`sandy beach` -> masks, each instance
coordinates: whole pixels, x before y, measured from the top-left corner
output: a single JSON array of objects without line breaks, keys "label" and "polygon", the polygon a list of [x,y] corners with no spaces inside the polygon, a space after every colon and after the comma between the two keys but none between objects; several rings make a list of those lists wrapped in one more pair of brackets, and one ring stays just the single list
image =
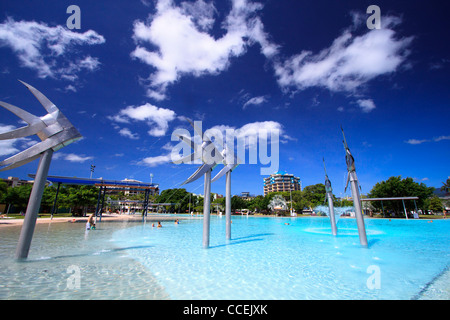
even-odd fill
[{"label": "sandy beach", "polygon": [[[84,217],[53,217],[53,219],[49,218],[38,218],[36,224],[48,223],[60,223],[64,222],[75,223],[83,223],[87,222],[88,216]],[[142,221],[142,215],[131,215],[121,214],[123,215],[115,214],[102,215],[102,222],[119,221]],[[16,226],[22,226],[24,219],[8,218],[0,218],[0,229],[5,227]],[[179,217],[173,216],[174,217],[163,216],[149,215],[147,217],[147,221],[173,221],[176,219],[183,219],[183,217]]]}]

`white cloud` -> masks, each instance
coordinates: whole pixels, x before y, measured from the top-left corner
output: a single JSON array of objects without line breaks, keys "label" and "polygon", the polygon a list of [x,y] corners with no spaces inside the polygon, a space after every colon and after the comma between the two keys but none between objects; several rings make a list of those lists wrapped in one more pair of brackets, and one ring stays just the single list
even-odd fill
[{"label": "white cloud", "polygon": [[265,96],[258,96],[250,99],[244,103],[243,108],[244,109],[250,105],[259,105],[263,103],[267,102],[267,100]]},{"label": "white cloud", "polygon": [[90,56],[85,56],[69,61],[67,55],[77,46],[102,44],[106,41],[103,36],[90,29],[83,33],[73,32],[62,26],[51,27],[44,23],[40,23],[33,21],[16,21],[11,18],[7,18],[0,26],[0,46],[5,46],[10,48],[17,56],[21,64],[25,67],[35,70],[40,78],[51,77],[74,81],[78,78],[78,73],[83,70],[94,71],[99,65],[98,59]]},{"label": "white cloud", "polygon": [[370,30],[361,35],[353,35],[351,28],[346,29],[329,47],[317,53],[309,51],[304,51],[289,58],[282,62],[275,62],[275,72],[280,86],[287,91],[291,87],[301,90],[311,87],[323,87],[331,91],[352,92],[374,78],[378,76],[396,71],[405,60],[409,52],[407,48],[412,41],[412,37],[398,39],[393,27],[401,22],[399,18],[386,16],[383,19],[383,29]]},{"label": "white cloud", "polygon": [[261,122],[255,122],[246,124],[239,128],[232,127],[225,125],[218,125],[211,128],[212,129],[221,131],[223,136],[226,137],[226,129],[234,129],[234,137],[238,140],[245,142],[245,147],[248,148],[257,145],[259,135],[263,133],[267,133],[269,138],[272,131],[278,131],[280,139],[285,139],[279,142],[287,142],[286,140],[296,140],[284,132],[283,126],[279,122],[273,121],[265,121]]},{"label": "white cloud", "polygon": [[130,123],[129,119],[128,119],[123,116],[119,114],[118,114],[111,116],[107,116],[108,119],[115,122],[122,123]]},{"label": "white cloud", "polygon": [[[245,149],[257,148],[256,147],[258,143],[258,139],[261,134],[266,134],[269,140],[271,136],[270,133],[277,130],[280,138],[285,140],[280,140],[280,142],[287,142],[287,140],[296,140],[285,133],[283,127],[280,123],[273,121],[265,121],[261,122],[255,122],[246,124],[239,128],[232,127],[227,125],[218,125],[204,131],[207,133],[214,133],[215,130],[220,132],[224,141],[226,138],[226,130],[234,130],[233,139],[238,140],[233,143],[240,141]],[[180,154],[173,153],[176,146],[170,143],[166,143],[162,148],[163,150],[170,151],[166,154],[153,157],[148,157],[141,160],[136,164],[153,167],[159,165],[169,163],[182,157]],[[216,145],[220,150],[226,142],[222,141]],[[218,137],[214,135],[214,139]],[[268,143],[272,143],[272,141],[268,141]],[[196,142],[200,144],[200,141]]]},{"label": "white cloud", "polygon": [[280,123],[273,121],[265,121],[263,122],[255,122],[246,124],[240,128],[236,129],[237,134],[237,138],[241,138],[251,136],[256,136],[261,130],[265,130],[269,132],[275,130],[281,131],[280,132],[280,133],[283,131],[282,126]]},{"label": "white cloud", "polygon": [[[270,42],[261,22],[258,17],[253,17],[254,13],[262,8],[262,4],[257,4],[244,0],[233,0],[230,12],[221,25],[226,32],[222,37],[217,39],[208,33],[215,22],[214,15],[216,11],[212,2],[208,3],[202,0],[198,0],[194,3],[190,2],[183,2],[177,7],[172,0],[159,0],[156,5],[156,13],[150,17],[148,22],[135,21],[133,32],[137,47],[130,55],[157,70],[149,76],[147,95],[158,100],[165,99],[167,87],[178,80],[182,76],[188,74],[198,77],[206,74],[215,75],[228,68],[231,58],[244,54],[248,45],[259,42],[263,54],[270,57],[277,52],[277,47]],[[146,48],[147,43],[153,48],[157,47],[157,51],[152,51]]]},{"label": "white cloud", "polygon": [[[176,82],[184,75],[192,75],[196,77],[207,75],[215,75],[227,69],[233,58],[244,54],[249,46],[259,44],[261,48],[261,53],[273,63],[276,78],[281,88],[287,92],[291,89],[302,90],[311,87],[322,87],[335,92],[341,91],[353,93],[359,88],[376,77],[394,72],[404,63],[409,53],[408,47],[414,38],[399,38],[393,28],[401,22],[399,17],[387,16],[382,17],[383,25],[382,29],[376,30],[367,29],[361,15],[353,14],[353,25],[345,30],[334,40],[330,46],[317,53],[303,51],[286,59],[279,55],[279,46],[272,42],[269,35],[264,30],[264,26],[257,14],[264,6],[259,3],[254,3],[247,0],[231,0],[231,10],[221,23],[224,33],[219,39],[209,33],[216,22],[217,12],[212,2],[201,0],[190,2],[185,1],[177,5],[171,0],[158,0],[156,4],[156,13],[146,21],[134,21],[133,37],[137,45],[131,56],[150,66],[152,71],[148,78],[142,81],[147,87],[147,95],[158,100],[165,99],[168,86]],[[358,26],[362,31],[356,33]]]},{"label": "white cloud", "polygon": [[421,139],[423,140],[415,139],[410,139],[404,142],[406,143],[414,145],[421,144],[427,142],[437,142],[445,140],[450,140],[450,136],[441,136],[431,139]]},{"label": "white cloud", "polygon": [[439,141],[446,140],[450,140],[450,136],[442,136],[432,139],[437,142]]},{"label": "white cloud", "polygon": [[164,150],[171,151],[175,146],[169,142],[167,143],[163,146],[161,148]]},{"label": "white cloud", "polygon": [[170,153],[166,155],[162,155],[154,157],[149,157],[145,158],[138,162],[138,165],[143,165],[151,167],[154,167],[159,165],[164,164],[171,162],[171,155]]},{"label": "white cloud", "polygon": [[133,133],[127,128],[121,128],[123,129],[119,130],[119,134],[123,136],[134,140],[139,139],[139,135],[135,133]]},{"label": "white cloud", "polygon": [[195,2],[185,2],[181,3],[182,11],[185,15],[190,16],[195,25],[202,31],[208,31],[212,28],[215,21],[214,14],[218,12],[215,8],[213,3],[208,3],[202,0],[198,0]]},{"label": "white cloud", "polygon": [[357,102],[359,106],[362,110],[364,113],[368,113],[375,109],[376,107],[374,101],[370,99],[358,99]]},{"label": "white cloud", "polygon": [[77,92],[77,89],[72,85],[68,85],[65,87],[65,91],[68,92],[68,91]]},{"label": "white cloud", "polygon": [[[152,136],[159,137],[165,135],[167,131],[169,126],[169,122],[176,118],[176,113],[172,110],[164,108],[157,107],[151,104],[147,103],[140,106],[129,106],[122,110],[116,115],[107,117],[111,120],[120,123],[128,123],[132,120],[139,121],[146,121],[151,128],[147,133]],[[120,134],[127,134],[126,130]]]},{"label": "white cloud", "polygon": [[73,154],[72,153],[65,156],[65,160],[72,162],[82,162],[80,163],[90,160],[94,158],[91,156],[85,156]]},{"label": "white cloud", "polygon": [[[26,138],[21,138],[4,140],[0,140],[0,156],[12,155],[21,151],[29,147],[30,147],[38,142],[28,137],[24,137]],[[17,129],[17,127],[10,125],[5,125],[0,123],[0,133],[5,133]]]},{"label": "white cloud", "polygon": [[[13,154],[20,151],[17,149],[16,144],[19,140],[20,139],[11,139],[7,140],[0,140],[0,156],[3,156]],[[11,125],[6,125],[0,124],[0,133],[3,133],[11,131],[16,129],[17,128]]]},{"label": "white cloud", "polygon": [[58,152],[54,154],[53,158],[56,160],[60,159],[72,162],[77,162],[82,163],[88,160],[91,160],[95,157],[89,156],[79,155],[71,153],[70,154],[60,153],[62,152]]},{"label": "white cloud", "polygon": [[410,139],[404,142],[410,144],[414,145],[421,144],[427,142],[429,142],[429,140],[424,139],[422,140],[414,139]]},{"label": "white cloud", "polygon": [[85,69],[89,71],[95,71],[99,67],[100,63],[98,58],[94,58],[90,56],[86,56],[84,59],[80,59],[75,62],[69,62],[67,66],[61,68],[57,71],[60,75],[61,78],[70,81],[74,81],[78,79],[77,74],[83,70],[81,69]]}]

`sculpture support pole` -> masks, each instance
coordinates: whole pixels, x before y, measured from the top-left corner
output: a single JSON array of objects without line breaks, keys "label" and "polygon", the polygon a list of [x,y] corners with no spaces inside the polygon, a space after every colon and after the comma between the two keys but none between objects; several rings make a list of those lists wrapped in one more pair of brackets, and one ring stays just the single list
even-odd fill
[{"label": "sculpture support pole", "polygon": [[210,202],[211,180],[211,169],[205,173],[204,184],[204,196],[203,219],[203,247],[205,248],[209,248],[209,244],[210,222]]},{"label": "sculpture support pole", "polygon": [[231,238],[231,171],[226,172],[226,200],[225,198],[226,206],[225,210],[226,216],[226,240],[230,240]]},{"label": "sculpture support pole", "polygon": [[106,192],[106,188],[108,187],[104,186],[103,191],[102,201],[99,213],[99,222],[101,222],[102,218],[102,212],[104,205],[104,201]]},{"label": "sculpture support pole", "polygon": [[41,202],[50,165],[53,153],[53,149],[47,149],[41,156],[32,190],[30,195],[25,217],[21,231],[17,248],[16,249],[16,259],[25,259],[27,258],[33,235],[36,223],[36,221]]},{"label": "sculpture support pole", "polygon": [[367,239],[362,211],[361,206],[360,195],[358,189],[358,185],[356,173],[355,171],[351,171],[353,172],[349,172],[353,201],[358,230],[359,235],[360,243],[363,247],[368,245]]},{"label": "sculpture support pole", "polygon": [[94,221],[95,225],[97,222],[97,217],[100,204],[100,200],[102,189],[104,187],[100,186],[97,200],[97,205],[95,211],[95,223]]},{"label": "sculpture support pole", "polygon": [[331,192],[327,192],[328,203],[329,209],[330,219],[331,221],[332,235],[335,236],[337,235],[337,230],[335,218],[334,209],[333,203],[332,194]]},{"label": "sculpture support pole", "polygon": [[53,218],[53,216],[55,212],[57,201],[59,193],[61,182],[58,182],[58,184],[55,197],[53,205],[51,211],[51,221]]}]

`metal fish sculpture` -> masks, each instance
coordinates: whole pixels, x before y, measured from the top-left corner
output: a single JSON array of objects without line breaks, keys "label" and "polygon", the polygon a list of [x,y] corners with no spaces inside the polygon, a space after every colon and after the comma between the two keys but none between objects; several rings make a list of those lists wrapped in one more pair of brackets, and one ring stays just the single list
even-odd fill
[{"label": "metal fish sculpture", "polygon": [[11,131],[0,134],[0,140],[15,139],[30,136],[36,134],[42,141],[19,153],[0,162],[0,171],[3,171],[15,168],[30,162],[36,159],[45,151],[49,149],[57,150],[81,138],[81,134],[52,102],[42,93],[30,85],[25,82],[18,80],[28,88],[43,106],[48,113],[41,117],[36,116],[22,109],[0,100],[0,105],[13,113],[26,122],[28,125]]}]

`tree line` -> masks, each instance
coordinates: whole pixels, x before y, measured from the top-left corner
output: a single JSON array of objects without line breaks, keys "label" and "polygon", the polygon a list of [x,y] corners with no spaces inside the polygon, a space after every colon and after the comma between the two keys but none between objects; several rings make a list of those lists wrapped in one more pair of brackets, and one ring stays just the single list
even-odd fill
[{"label": "tree line", "polygon": [[[275,195],[281,195],[288,204],[288,211],[291,206],[296,212],[301,214],[305,209],[312,209],[319,205],[325,204],[325,187],[323,183],[307,186],[302,191],[282,192],[269,193],[265,196],[259,195],[247,201],[238,196],[233,196],[231,200],[231,207],[232,211],[247,209],[253,212],[268,214],[274,213],[269,209],[269,204]],[[423,183],[417,183],[411,178],[402,179],[401,176],[394,176],[385,181],[378,182],[367,195],[368,198],[400,197],[415,196],[419,198],[416,203],[418,209],[440,212],[443,210],[443,203],[439,198],[433,195],[434,187],[428,187]],[[76,215],[83,215],[87,210],[94,211],[97,203],[99,188],[94,186],[74,185],[60,185],[57,206]],[[151,196],[150,202],[159,203],[172,203],[172,205],[163,207],[166,212],[180,212],[184,213],[189,211],[202,212],[203,208],[203,197],[195,195],[181,188],[163,190],[159,196]],[[10,207],[10,212],[16,212],[25,211],[32,186],[27,184],[12,188],[7,186],[6,182],[0,181],[0,202]],[[392,214],[398,216],[404,214],[402,201],[383,201],[383,209],[380,201],[373,201],[365,207],[376,212],[385,211],[387,215]],[[56,195],[56,186],[52,185],[45,188],[42,199],[40,212],[50,212]],[[106,195],[113,200],[143,200],[145,194],[126,195],[122,192],[115,192]],[[211,194],[211,210],[224,211],[225,207],[225,198],[215,198]],[[353,205],[352,201],[337,198],[333,195],[334,206],[340,207]],[[411,201],[405,201],[407,212],[415,210],[415,204]],[[450,179],[447,179],[440,190],[449,191]]]},{"label": "tree line", "polygon": [[[98,187],[93,186],[75,185],[61,185],[58,195],[57,206],[67,212],[71,212],[75,215],[83,215],[84,212],[91,207],[96,205],[98,196]],[[0,203],[3,203],[7,205],[5,211],[9,210],[9,213],[15,213],[24,212],[28,204],[28,200],[32,189],[32,184],[25,184],[18,186],[8,188],[5,182],[1,181],[0,184]],[[40,212],[42,213],[46,213],[50,212],[53,206],[57,190],[57,186],[51,185],[45,188],[42,196]]]}]

